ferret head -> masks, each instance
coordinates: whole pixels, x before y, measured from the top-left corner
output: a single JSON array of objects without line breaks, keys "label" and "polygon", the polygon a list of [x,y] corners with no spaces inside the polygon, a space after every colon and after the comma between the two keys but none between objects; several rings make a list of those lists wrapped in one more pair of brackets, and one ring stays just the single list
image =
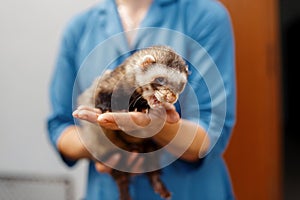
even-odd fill
[{"label": "ferret head", "polygon": [[137,60],[136,65],[137,70],[136,77],[137,86],[140,88],[141,94],[147,101],[150,107],[154,107],[163,103],[169,103],[174,104],[178,99],[179,95],[183,90],[187,82],[188,73],[188,69],[186,64],[184,60],[171,49],[167,47],[163,46],[155,46],[137,52],[139,60]]}]

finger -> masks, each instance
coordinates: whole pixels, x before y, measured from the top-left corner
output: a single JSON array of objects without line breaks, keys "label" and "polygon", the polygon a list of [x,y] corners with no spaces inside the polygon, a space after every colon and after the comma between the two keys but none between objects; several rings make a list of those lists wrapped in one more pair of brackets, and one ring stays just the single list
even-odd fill
[{"label": "finger", "polygon": [[84,111],[93,112],[97,114],[101,114],[102,113],[100,109],[84,105],[80,105],[72,114],[73,114],[73,116],[78,118],[79,111],[80,112]]},{"label": "finger", "polygon": [[111,173],[112,170],[113,169],[99,162],[96,162],[95,165],[95,167],[98,172],[105,173]]},{"label": "finger", "polygon": [[90,122],[95,123],[97,122],[97,117],[98,119],[99,114],[93,111],[87,110],[81,109],[83,110],[77,110],[73,112],[73,116],[77,118],[82,120],[86,120]]},{"label": "finger", "polygon": [[125,113],[106,113],[99,115],[98,119],[97,119],[100,126],[113,130],[118,130],[129,131],[141,128],[146,126],[149,124],[150,120],[149,116],[147,114],[139,112],[129,112]]},{"label": "finger", "polygon": [[111,114],[113,113],[103,113],[105,114],[100,114],[97,119],[98,124],[102,127],[112,130],[120,130],[120,129],[117,124],[113,115]]},{"label": "finger", "polygon": [[176,123],[180,120],[180,116],[178,112],[175,110],[167,110],[167,117],[166,121],[169,123]]},{"label": "finger", "polygon": [[150,119],[148,114],[140,112],[129,112],[130,117],[137,126],[145,127],[146,126],[150,123],[151,119]]},{"label": "finger", "polygon": [[175,106],[174,105],[174,104],[167,103],[163,103],[162,106],[167,110],[176,110]]},{"label": "finger", "polygon": [[180,116],[178,112],[176,110],[176,106],[175,108],[174,104],[166,103],[163,105],[165,108],[167,113],[167,117],[166,121],[170,123],[175,123],[179,121],[180,120]]},{"label": "finger", "polygon": [[127,165],[130,166],[131,166],[138,156],[140,154],[136,152],[132,152],[129,157],[127,161]]},{"label": "finger", "polygon": [[180,116],[176,109],[174,105],[169,103],[165,103],[161,106],[150,110],[150,115],[154,117],[155,119],[155,117],[163,119],[164,118],[166,122],[171,123],[175,123],[179,121],[180,120]]},{"label": "finger", "polygon": [[96,166],[97,171],[105,173],[110,173],[112,169],[113,168],[117,165],[120,160],[121,156],[121,155],[117,153],[113,155],[112,155],[109,159],[104,162],[105,163],[96,162],[95,166]]},{"label": "finger", "polygon": [[158,123],[156,122],[163,122],[161,121],[165,122],[167,117],[166,114],[167,116],[166,109],[162,106],[160,106],[149,110],[149,113],[148,114],[150,118],[152,120],[152,124],[154,122]]},{"label": "finger", "polygon": [[98,113],[99,114],[101,114],[102,113],[100,109],[97,108],[84,105],[80,105],[77,109],[78,110],[86,110]]},{"label": "finger", "polygon": [[143,157],[139,157],[135,164],[133,165],[132,170],[133,173],[142,173],[143,171],[144,158]]}]

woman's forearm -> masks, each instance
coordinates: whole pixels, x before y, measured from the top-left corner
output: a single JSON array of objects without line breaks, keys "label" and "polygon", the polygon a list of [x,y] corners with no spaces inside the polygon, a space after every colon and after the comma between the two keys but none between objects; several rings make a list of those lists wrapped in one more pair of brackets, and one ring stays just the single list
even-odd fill
[{"label": "woman's forearm", "polygon": [[[168,151],[176,156],[180,156],[184,160],[193,162],[199,160],[199,158],[203,157],[207,151],[210,143],[209,138],[205,130],[198,125],[189,121],[182,119],[175,123],[166,123],[162,130],[154,136],[156,142],[163,146],[167,145],[166,147]],[[173,142],[170,144],[168,143]]]},{"label": "woman's forearm", "polygon": [[69,159],[73,160],[77,160],[83,158],[87,158],[91,159],[91,155],[90,154],[84,146],[81,141],[77,132],[78,127],[74,126],[69,126],[64,130],[57,143],[58,149],[62,155]]}]

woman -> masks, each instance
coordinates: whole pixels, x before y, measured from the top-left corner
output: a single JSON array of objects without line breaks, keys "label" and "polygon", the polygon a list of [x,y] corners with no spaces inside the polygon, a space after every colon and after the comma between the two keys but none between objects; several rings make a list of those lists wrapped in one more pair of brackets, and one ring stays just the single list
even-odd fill
[{"label": "woman", "polygon": [[[189,62],[189,68],[190,72],[188,88],[177,105],[166,108],[167,118],[163,128],[152,138],[163,147],[173,141],[167,150],[171,155],[176,157],[162,168],[162,178],[171,192],[173,200],[206,199],[211,200],[234,199],[231,183],[222,155],[228,143],[235,120],[235,88],[234,47],[232,29],[229,16],[225,8],[218,1],[204,0],[104,0],[97,5],[75,16],[69,23],[65,30],[50,88],[52,111],[48,119],[48,130],[51,141],[68,166],[73,166],[78,159],[90,159],[89,171],[86,195],[86,199],[118,199],[117,187],[109,173],[111,169],[120,159],[120,154],[113,155],[105,164],[95,161],[91,153],[82,142],[76,131],[81,128],[73,117],[97,123],[104,128],[119,129],[118,125],[115,120],[110,114],[102,114],[96,109],[85,107],[75,108],[74,99],[89,86],[96,75],[88,64],[95,54],[102,65],[100,71],[115,67],[137,49],[156,44],[164,44],[172,47]],[[142,199],[161,199],[153,191],[144,175],[133,176],[130,190],[133,200]],[[144,124],[148,119],[147,114],[135,113],[128,113],[137,124]],[[143,158],[138,158],[134,168],[140,168],[143,162]],[[177,141],[172,140],[177,135],[181,135]],[[132,160],[136,159],[137,154],[133,154]],[[96,113],[101,115],[98,119]]]}]

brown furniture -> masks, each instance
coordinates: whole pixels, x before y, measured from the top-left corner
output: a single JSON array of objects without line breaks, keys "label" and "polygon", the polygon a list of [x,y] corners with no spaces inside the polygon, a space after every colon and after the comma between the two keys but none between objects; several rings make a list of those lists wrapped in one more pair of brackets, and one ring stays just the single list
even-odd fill
[{"label": "brown furniture", "polygon": [[236,46],[237,91],[237,121],[231,141],[224,156],[227,162],[232,179],[235,193],[238,200],[278,200],[282,199],[282,179],[281,166],[282,158],[281,154],[282,144],[281,91],[279,41],[279,22],[277,1],[273,0],[221,0],[229,11],[233,22]]}]

